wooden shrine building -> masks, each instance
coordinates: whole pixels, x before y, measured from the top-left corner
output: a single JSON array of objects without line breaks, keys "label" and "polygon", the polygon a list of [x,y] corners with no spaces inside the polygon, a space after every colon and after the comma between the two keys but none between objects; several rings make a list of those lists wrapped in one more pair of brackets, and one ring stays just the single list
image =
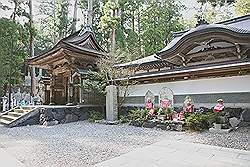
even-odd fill
[{"label": "wooden shrine building", "polygon": [[61,40],[51,49],[45,53],[36,57],[28,59],[28,64],[34,67],[46,70],[48,74],[48,77],[45,77],[42,82],[44,85],[44,104],[54,104],[58,105],[67,104],[78,104],[83,102],[82,100],[81,83],[86,77],[88,70],[96,70],[97,66],[96,64],[99,59],[107,53],[105,51],[97,42],[94,34],[89,26],[88,26],[83,29],[74,33],[71,35]]},{"label": "wooden shrine building", "polygon": [[[140,83],[132,87],[127,100],[127,105],[144,105],[144,94],[149,90],[157,97],[161,89],[166,87],[170,89],[174,92],[174,100],[176,105],[182,105],[186,95],[190,95],[195,102],[203,106],[211,107],[219,98],[223,98],[228,105],[232,107],[250,107],[250,14],[215,24],[207,24],[204,20],[200,20],[196,27],[180,32],[173,33],[174,38],[167,46],[155,54],[132,62],[116,65],[117,68],[128,68],[133,71],[133,75],[129,77],[132,80],[136,80]],[[122,80],[123,78],[118,79]]]}]

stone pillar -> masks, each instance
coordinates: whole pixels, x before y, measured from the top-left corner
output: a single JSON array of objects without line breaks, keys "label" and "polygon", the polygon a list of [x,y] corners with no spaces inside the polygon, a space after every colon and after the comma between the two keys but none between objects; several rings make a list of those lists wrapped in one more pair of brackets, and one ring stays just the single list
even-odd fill
[{"label": "stone pillar", "polygon": [[114,85],[109,85],[111,86],[107,86],[106,89],[107,94],[106,95],[106,120],[109,121],[116,121],[118,118],[118,109],[117,92],[117,87]]}]

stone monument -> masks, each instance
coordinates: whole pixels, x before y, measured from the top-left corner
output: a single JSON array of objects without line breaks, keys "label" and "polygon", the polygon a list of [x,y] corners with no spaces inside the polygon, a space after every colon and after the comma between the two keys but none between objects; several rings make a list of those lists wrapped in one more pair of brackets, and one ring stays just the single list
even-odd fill
[{"label": "stone monument", "polygon": [[109,121],[117,121],[118,117],[118,109],[117,92],[117,87],[114,85],[110,85],[106,87],[106,120]]}]

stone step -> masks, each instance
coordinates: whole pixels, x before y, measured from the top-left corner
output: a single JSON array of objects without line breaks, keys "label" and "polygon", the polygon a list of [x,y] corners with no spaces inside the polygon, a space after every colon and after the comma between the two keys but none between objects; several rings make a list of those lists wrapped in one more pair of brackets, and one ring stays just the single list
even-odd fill
[{"label": "stone step", "polygon": [[12,121],[17,119],[17,117],[15,117],[8,115],[3,115],[2,114],[1,119],[11,121],[12,123]]},{"label": "stone step", "polygon": [[20,109],[27,110],[32,110],[36,107],[28,106],[21,106]]},{"label": "stone step", "polygon": [[13,112],[22,113],[26,113],[32,110],[17,109],[14,109]]},{"label": "stone step", "polygon": [[9,112],[8,115],[15,117],[19,117],[23,115],[23,113],[15,112]]},{"label": "stone step", "polygon": [[10,121],[0,118],[0,124],[7,125],[8,125],[13,121]]}]

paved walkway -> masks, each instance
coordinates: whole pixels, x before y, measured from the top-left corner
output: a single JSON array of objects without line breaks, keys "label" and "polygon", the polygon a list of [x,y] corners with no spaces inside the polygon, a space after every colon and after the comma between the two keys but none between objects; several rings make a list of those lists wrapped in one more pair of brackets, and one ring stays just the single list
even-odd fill
[{"label": "paved walkway", "polygon": [[156,143],[136,150],[112,159],[103,162],[98,164],[94,165],[94,167],[250,167],[250,151],[239,150],[235,149],[213,146],[201,144],[187,143],[180,141],[173,141],[165,140]]},{"label": "paved walkway", "polygon": [[6,167],[25,167],[25,165],[19,161],[14,157],[9,154],[2,148],[0,148],[0,166],[3,167],[1,166]]}]

